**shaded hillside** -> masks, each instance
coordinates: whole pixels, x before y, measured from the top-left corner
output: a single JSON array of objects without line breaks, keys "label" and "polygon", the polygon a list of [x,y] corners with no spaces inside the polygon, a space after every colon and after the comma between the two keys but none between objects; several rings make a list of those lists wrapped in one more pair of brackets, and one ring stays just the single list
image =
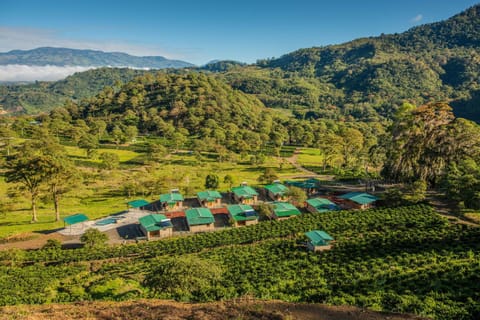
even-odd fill
[{"label": "shaded hillside", "polygon": [[170,60],[161,56],[147,56],[141,57],[119,52],[106,52],[95,50],[84,50],[64,48],[44,47],[28,50],[15,50],[4,53],[0,53],[0,65],[13,64],[47,66],[45,65],[66,66],[107,67],[105,66],[118,67],[149,68],[155,69],[172,68],[180,68],[193,66],[193,64],[184,61],[176,60]]}]

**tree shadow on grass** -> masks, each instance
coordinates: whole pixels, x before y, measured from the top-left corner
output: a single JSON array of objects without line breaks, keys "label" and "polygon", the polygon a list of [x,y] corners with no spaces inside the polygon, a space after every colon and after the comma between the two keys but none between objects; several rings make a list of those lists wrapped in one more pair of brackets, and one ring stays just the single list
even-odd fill
[{"label": "tree shadow on grass", "polygon": [[38,230],[32,232],[35,233],[46,235],[54,233],[62,230],[66,228],[63,227],[58,228],[43,230]]}]

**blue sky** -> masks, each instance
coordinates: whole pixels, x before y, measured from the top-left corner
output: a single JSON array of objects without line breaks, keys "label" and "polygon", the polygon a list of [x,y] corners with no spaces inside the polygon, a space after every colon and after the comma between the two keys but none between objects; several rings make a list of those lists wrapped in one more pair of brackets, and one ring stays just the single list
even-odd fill
[{"label": "blue sky", "polygon": [[360,37],[373,36],[404,31],[416,25],[443,20],[479,2],[464,0],[405,0],[401,1],[377,0],[345,0],[327,1],[321,0],[271,1],[253,0],[233,1],[187,1],[183,0],[167,1],[155,0],[118,1],[86,0],[78,1],[0,0],[0,52],[16,49],[30,49],[42,46],[49,46],[96,49],[107,51],[121,51],[136,55],[163,55],[169,58],[186,60],[199,65],[214,59],[232,59],[251,63],[261,58],[276,57],[300,48],[341,43]]}]

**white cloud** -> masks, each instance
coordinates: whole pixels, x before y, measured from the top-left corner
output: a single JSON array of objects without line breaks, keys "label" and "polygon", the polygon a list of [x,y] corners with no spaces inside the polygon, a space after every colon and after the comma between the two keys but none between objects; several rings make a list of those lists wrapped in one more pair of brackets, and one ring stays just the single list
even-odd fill
[{"label": "white cloud", "polygon": [[15,64],[11,65],[0,65],[0,81],[37,81],[35,80],[44,81],[53,81],[62,79],[76,72],[80,72],[85,71],[89,69],[93,69],[94,67],[66,66],[53,66],[49,65],[45,66],[40,66],[18,65]]},{"label": "white cloud", "polygon": [[0,47],[3,52],[17,49],[26,50],[42,47],[63,47],[77,49],[84,49],[99,50],[109,52],[124,52],[129,54],[138,56],[157,55],[163,56],[170,59],[187,59],[182,52],[171,52],[153,44],[134,43],[118,40],[101,40],[96,41],[80,39],[73,39],[62,37],[57,31],[48,29],[41,29],[22,27],[12,27],[0,26]]},{"label": "white cloud", "polygon": [[423,18],[423,15],[422,14],[418,14],[410,20],[412,23],[416,23],[420,22]]}]

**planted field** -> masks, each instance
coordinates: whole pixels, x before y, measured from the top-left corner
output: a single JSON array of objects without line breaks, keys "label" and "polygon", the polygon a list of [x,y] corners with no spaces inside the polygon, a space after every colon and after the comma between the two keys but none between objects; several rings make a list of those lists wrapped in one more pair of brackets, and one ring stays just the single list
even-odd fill
[{"label": "planted field", "polygon": [[[427,206],[419,205],[392,209],[334,212],[323,214],[307,214],[285,221],[271,221],[252,226],[140,244],[99,249],[19,251],[1,252],[0,289],[3,293],[0,304],[24,304],[86,300],[122,300],[134,298],[172,298],[185,301],[206,301],[235,298],[247,295],[263,299],[280,299],[286,301],[318,302],[340,305],[355,305],[377,310],[412,313],[438,319],[477,319],[480,311],[480,295],[478,288],[480,269],[480,229],[449,223]],[[324,229],[337,240],[334,248],[319,255],[306,251],[304,232],[313,229]]]}]

